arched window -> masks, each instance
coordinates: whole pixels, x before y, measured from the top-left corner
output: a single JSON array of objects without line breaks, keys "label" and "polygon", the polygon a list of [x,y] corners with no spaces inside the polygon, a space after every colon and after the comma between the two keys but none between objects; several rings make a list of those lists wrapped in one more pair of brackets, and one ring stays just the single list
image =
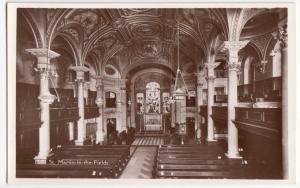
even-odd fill
[{"label": "arched window", "polygon": [[160,85],[156,82],[149,82],[146,86],[146,112],[149,113],[160,113]]},{"label": "arched window", "polygon": [[105,92],[105,100],[106,108],[116,108],[116,93],[112,92],[108,91],[110,92]]}]

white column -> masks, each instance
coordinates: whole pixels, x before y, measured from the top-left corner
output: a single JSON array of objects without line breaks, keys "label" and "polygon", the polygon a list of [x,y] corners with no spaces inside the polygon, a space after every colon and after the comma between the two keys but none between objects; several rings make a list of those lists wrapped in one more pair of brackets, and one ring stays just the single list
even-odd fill
[{"label": "white column", "polygon": [[50,64],[50,60],[51,58],[55,58],[59,56],[59,54],[47,49],[27,49],[26,51],[37,57],[38,64],[37,65],[37,71],[39,72],[40,78],[40,94],[38,98],[39,98],[40,102],[40,118],[42,123],[40,128],[39,129],[39,151],[38,155],[34,158],[36,164],[46,164],[47,162],[47,158],[49,157],[50,145],[50,118],[49,105],[53,103],[56,98],[56,97],[49,92],[49,77],[53,75],[51,75]]},{"label": "white column", "polygon": [[122,79],[121,81],[120,96],[121,103],[120,116],[121,127],[120,132],[125,131],[123,130],[127,131],[127,104],[126,87],[126,81],[127,81],[126,79]]},{"label": "white column", "polygon": [[284,22],[280,23],[279,30],[274,37],[280,41],[281,51],[281,64],[282,72],[281,70],[282,78],[282,160],[283,174],[283,178],[286,179],[290,178],[289,169],[289,157],[288,153],[289,151],[288,147],[289,147],[288,131],[289,127],[289,123],[288,118],[289,118],[288,111],[288,40],[287,25],[284,20]]},{"label": "white column", "polygon": [[130,120],[131,124],[130,127],[136,127],[135,121],[136,113],[135,115],[136,111],[136,100],[134,88],[134,84],[132,82],[130,85],[131,105],[131,115],[130,113],[131,117]]},{"label": "white column", "polygon": [[97,98],[95,102],[99,108],[99,117],[96,118],[97,125],[96,138],[96,144],[103,144],[104,140],[103,123],[103,86],[102,77],[98,76],[97,78],[96,76],[97,84]]},{"label": "white column", "polygon": [[73,122],[69,122],[68,124],[69,136],[69,141],[70,141],[74,140],[74,123]]},{"label": "white column", "polygon": [[240,158],[240,156],[238,150],[238,130],[233,122],[234,119],[235,121],[235,108],[237,105],[237,97],[238,75],[238,71],[240,71],[240,64],[238,54],[239,50],[243,48],[248,42],[249,41],[225,41],[225,47],[228,51],[228,123],[227,121],[228,129],[228,153],[226,154],[228,158]]},{"label": "white column", "polygon": [[214,104],[214,82],[215,78],[214,71],[215,66],[214,62],[210,62],[212,63],[207,63],[205,64],[207,69],[207,78],[206,76],[207,84],[207,140],[208,142],[215,141],[216,141],[214,138],[214,123],[212,117],[212,107]]},{"label": "white column", "polygon": [[118,92],[117,90],[118,94],[117,92],[117,107],[116,111],[117,109],[116,114],[116,130],[120,133],[122,130],[121,113],[122,113],[121,109],[122,105],[121,98],[121,93],[120,88]]},{"label": "white column", "polygon": [[89,71],[88,68],[87,68],[83,66],[74,66],[69,69],[76,71],[76,80],[78,88],[78,105],[79,115],[79,119],[77,123],[77,140],[75,140],[75,145],[83,145],[83,143],[86,138],[86,127],[84,119],[84,78],[84,73]]},{"label": "white column", "polygon": [[197,128],[196,133],[196,137],[197,139],[201,139],[201,132],[202,132],[201,128],[202,128],[201,126],[202,122],[200,112],[200,107],[203,103],[203,90],[202,92],[203,83],[202,79],[204,78],[204,74],[203,73],[199,73],[195,76],[197,76],[197,99],[196,103],[197,107],[196,112],[197,125],[196,123]]}]

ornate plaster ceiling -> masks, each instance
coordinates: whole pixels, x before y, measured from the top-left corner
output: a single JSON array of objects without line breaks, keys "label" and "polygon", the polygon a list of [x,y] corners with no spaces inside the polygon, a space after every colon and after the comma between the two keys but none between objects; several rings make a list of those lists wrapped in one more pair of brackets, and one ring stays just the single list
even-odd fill
[{"label": "ornate plaster ceiling", "polygon": [[[113,65],[122,74],[131,72],[130,68],[137,71],[136,67],[146,67],[150,64],[156,64],[171,68],[176,67],[177,61],[177,35],[178,29],[180,34],[179,46],[181,66],[190,65],[187,67],[193,67],[192,64],[204,63],[209,55],[216,55],[216,60],[224,60],[226,55],[218,51],[218,47],[222,44],[224,40],[234,39],[238,33],[241,33],[240,38],[242,40],[263,35],[272,30],[275,26],[278,20],[278,13],[277,9],[272,10],[258,9],[213,9],[209,8],[197,9],[152,9],[138,8],[136,9],[52,9],[30,10],[23,11],[27,21],[31,22],[31,27],[35,33],[42,36],[41,31],[45,24],[42,21],[41,15],[46,15],[47,25],[47,30],[45,39],[36,35],[36,39],[41,46],[45,40],[55,41],[56,36],[62,35],[64,40],[70,45],[73,53],[78,54],[74,60],[80,64],[85,61],[89,56],[93,56],[94,63],[98,70],[103,70],[106,64],[111,64],[114,58],[123,59]],[[187,72],[191,72],[192,68],[186,68]],[[47,14],[42,14],[44,10]],[[32,23],[36,22],[36,26]],[[143,66],[144,62],[147,66]]]}]

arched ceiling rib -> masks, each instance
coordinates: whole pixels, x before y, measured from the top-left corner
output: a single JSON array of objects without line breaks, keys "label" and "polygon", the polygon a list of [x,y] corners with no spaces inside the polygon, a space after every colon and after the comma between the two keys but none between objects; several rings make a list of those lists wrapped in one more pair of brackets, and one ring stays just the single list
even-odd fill
[{"label": "arched ceiling rib", "polygon": [[[211,55],[215,55],[219,58],[222,58],[223,54],[217,54],[218,46],[225,40],[236,40],[245,39],[253,34],[257,27],[261,27],[261,23],[257,17],[263,17],[267,20],[275,18],[277,14],[277,9],[241,9],[237,8],[231,9],[206,8],[190,9],[146,9],[142,8],[134,9],[49,9],[33,10],[29,13],[24,11],[25,18],[33,32],[38,46],[43,47],[52,42],[57,35],[64,36],[70,45],[72,50],[76,53],[75,58],[78,64],[83,64],[90,54],[94,55],[95,49],[102,48],[101,57],[101,61],[91,58],[98,69],[99,73],[103,72],[103,68],[110,59],[116,57],[124,59],[118,67],[125,70],[124,65],[135,68],[132,64],[140,61],[156,63],[153,59],[163,62],[170,67],[176,67],[177,59],[176,49],[177,45],[176,39],[178,24],[180,33],[180,60],[182,63],[197,64],[209,59]],[[46,31],[44,34],[40,24],[42,19],[46,20]],[[34,14],[43,16],[34,19]],[[265,51],[260,50],[259,54],[265,54]],[[251,45],[256,45],[256,41],[252,41]]]}]

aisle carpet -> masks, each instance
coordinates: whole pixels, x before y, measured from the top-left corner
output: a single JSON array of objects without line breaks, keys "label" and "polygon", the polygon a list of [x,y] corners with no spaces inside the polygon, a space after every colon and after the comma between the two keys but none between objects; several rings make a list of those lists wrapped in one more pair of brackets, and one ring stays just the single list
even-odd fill
[{"label": "aisle carpet", "polygon": [[120,178],[124,178],[145,179],[150,179],[152,178],[152,174],[155,156],[157,151],[157,147],[153,147],[149,146],[146,147],[138,146],[133,155],[127,165]]}]

